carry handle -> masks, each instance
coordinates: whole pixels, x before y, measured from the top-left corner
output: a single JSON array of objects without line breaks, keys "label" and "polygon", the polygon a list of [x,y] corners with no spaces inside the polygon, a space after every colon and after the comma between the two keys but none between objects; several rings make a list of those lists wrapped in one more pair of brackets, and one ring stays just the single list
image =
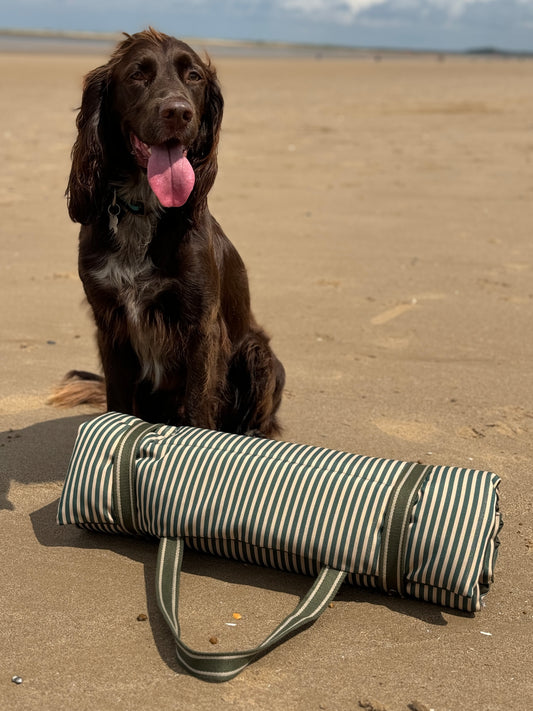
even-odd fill
[{"label": "carry handle", "polygon": [[175,638],[177,656],[181,665],[195,676],[205,681],[218,682],[226,681],[236,676],[249,664],[266,653],[302,627],[316,620],[335,596],[347,573],[327,567],[323,567],[308,593],[299,603],[291,614],[258,646],[248,650],[232,652],[200,652],[191,649],[182,641],[178,617],[179,586],[184,544],[180,538],[162,538],[159,546],[156,575],[156,592],[158,605]]}]

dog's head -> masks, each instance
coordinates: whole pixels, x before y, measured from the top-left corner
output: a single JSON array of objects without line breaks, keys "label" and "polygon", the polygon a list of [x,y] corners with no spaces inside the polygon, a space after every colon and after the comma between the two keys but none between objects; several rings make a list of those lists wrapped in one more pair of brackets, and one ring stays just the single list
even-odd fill
[{"label": "dog's head", "polygon": [[102,211],[111,181],[147,179],[164,207],[178,207],[184,204],[198,206],[203,204],[214,181],[217,170],[216,152],[223,109],[223,101],[215,70],[208,61],[203,61],[186,43],[150,29],[127,37],[118,46],[106,65],[96,68],[85,77],[81,107],[77,119],[78,136],[72,151],[72,167],[67,190],[70,217],[75,221],[87,224],[93,222]]}]

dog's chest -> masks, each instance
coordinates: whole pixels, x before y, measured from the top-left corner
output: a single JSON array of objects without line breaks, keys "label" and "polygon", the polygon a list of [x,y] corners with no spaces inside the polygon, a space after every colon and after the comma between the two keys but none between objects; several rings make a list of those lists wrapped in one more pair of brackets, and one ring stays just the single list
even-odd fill
[{"label": "dog's chest", "polygon": [[164,327],[165,320],[157,317],[160,307],[161,295],[173,287],[169,280],[155,264],[150,255],[150,245],[153,227],[148,220],[130,219],[126,217],[120,225],[115,237],[113,250],[107,252],[101,262],[91,270],[91,279],[97,290],[101,290],[111,297],[110,306],[116,317],[121,313],[122,327],[126,329],[127,336],[142,360],[152,360],[159,357],[155,352],[157,342],[161,341],[161,333],[154,333]]},{"label": "dog's chest", "polygon": [[177,354],[169,349],[169,343],[175,342],[175,337],[171,339],[167,321],[162,316],[158,297],[169,285],[144,250],[120,249],[108,255],[105,264],[93,272],[93,278],[107,291],[112,294],[115,304],[114,311],[122,314],[122,332],[130,342],[138,357],[141,368],[140,378],[151,381],[155,388],[161,386],[169,369]]},{"label": "dog's chest", "polygon": [[160,276],[151,259],[146,253],[146,249],[141,250],[121,249],[107,255],[105,263],[93,271],[93,277],[103,288],[112,293],[114,299],[124,310],[128,320],[137,323],[141,320],[148,303],[154,300],[158,292],[162,287]]}]

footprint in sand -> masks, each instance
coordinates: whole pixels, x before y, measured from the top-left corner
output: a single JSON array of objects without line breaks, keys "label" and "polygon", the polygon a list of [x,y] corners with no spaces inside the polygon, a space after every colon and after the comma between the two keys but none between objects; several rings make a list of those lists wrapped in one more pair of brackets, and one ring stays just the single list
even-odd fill
[{"label": "footprint in sand", "polygon": [[400,439],[406,441],[418,443],[424,443],[433,441],[439,436],[439,432],[438,428],[430,423],[424,423],[413,421],[401,421],[385,418],[379,418],[373,422],[382,432]]},{"label": "footprint in sand", "polygon": [[465,426],[458,429],[457,434],[464,438],[481,438],[489,436],[492,432],[506,437],[515,439],[525,434],[530,433],[533,428],[533,413],[521,407],[509,406],[504,407],[490,410],[486,413],[483,423],[472,426]]},{"label": "footprint in sand", "polygon": [[443,293],[438,293],[428,292],[413,297],[409,300],[398,304],[378,314],[371,319],[371,325],[378,326],[385,324],[414,309],[419,308],[424,301],[433,301],[446,299],[447,295]]}]

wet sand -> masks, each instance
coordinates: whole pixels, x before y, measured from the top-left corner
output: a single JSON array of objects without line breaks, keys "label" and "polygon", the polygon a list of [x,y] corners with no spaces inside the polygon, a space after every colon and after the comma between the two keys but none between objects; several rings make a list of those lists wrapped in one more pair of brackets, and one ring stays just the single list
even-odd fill
[{"label": "wet sand", "polygon": [[[64,196],[82,75],[106,58],[90,53],[0,53],[0,161],[1,249],[0,532],[3,543],[0,706],[7,709],[236,709],[345,710],[370,707],[404,711],[414,702],[436,710],[494,711],[533,707],[531,673],[532,599],[532,324],[533,61],[458,57],[311,58],[214,56],[226,98],[218,177],[209,206],[243,256],[249,270],[254,308],[287,370],[287,389],[282,409],[285,439],[378,456],[489,469],[502,476],[502,508],[505,522],[495,581],[482,611],[471,617],[419,602],[389,598],[363,590],[345,589],[320,621],[224,685],[207,685],[183,673],[175,660],[171,636],[157,610],[153,588],[156,547],[150,543],[57,528],[54,514],[78,424],[92,414],[87,408],[61,412],[44,404],[51,388],[69,368],[98,369],[93,328],[76,271],[77,226],[68,221]],[[305,578],[190,554],[185,568],[182,613],[185,641],[206,649],[211,635],[220,638],[219,650],[255,645],[288,612],[309,584]],[[244,616],[236,629],[224,625],[236,609]],[[15,673],[24,679],[19,687],[10,680]]]}]

